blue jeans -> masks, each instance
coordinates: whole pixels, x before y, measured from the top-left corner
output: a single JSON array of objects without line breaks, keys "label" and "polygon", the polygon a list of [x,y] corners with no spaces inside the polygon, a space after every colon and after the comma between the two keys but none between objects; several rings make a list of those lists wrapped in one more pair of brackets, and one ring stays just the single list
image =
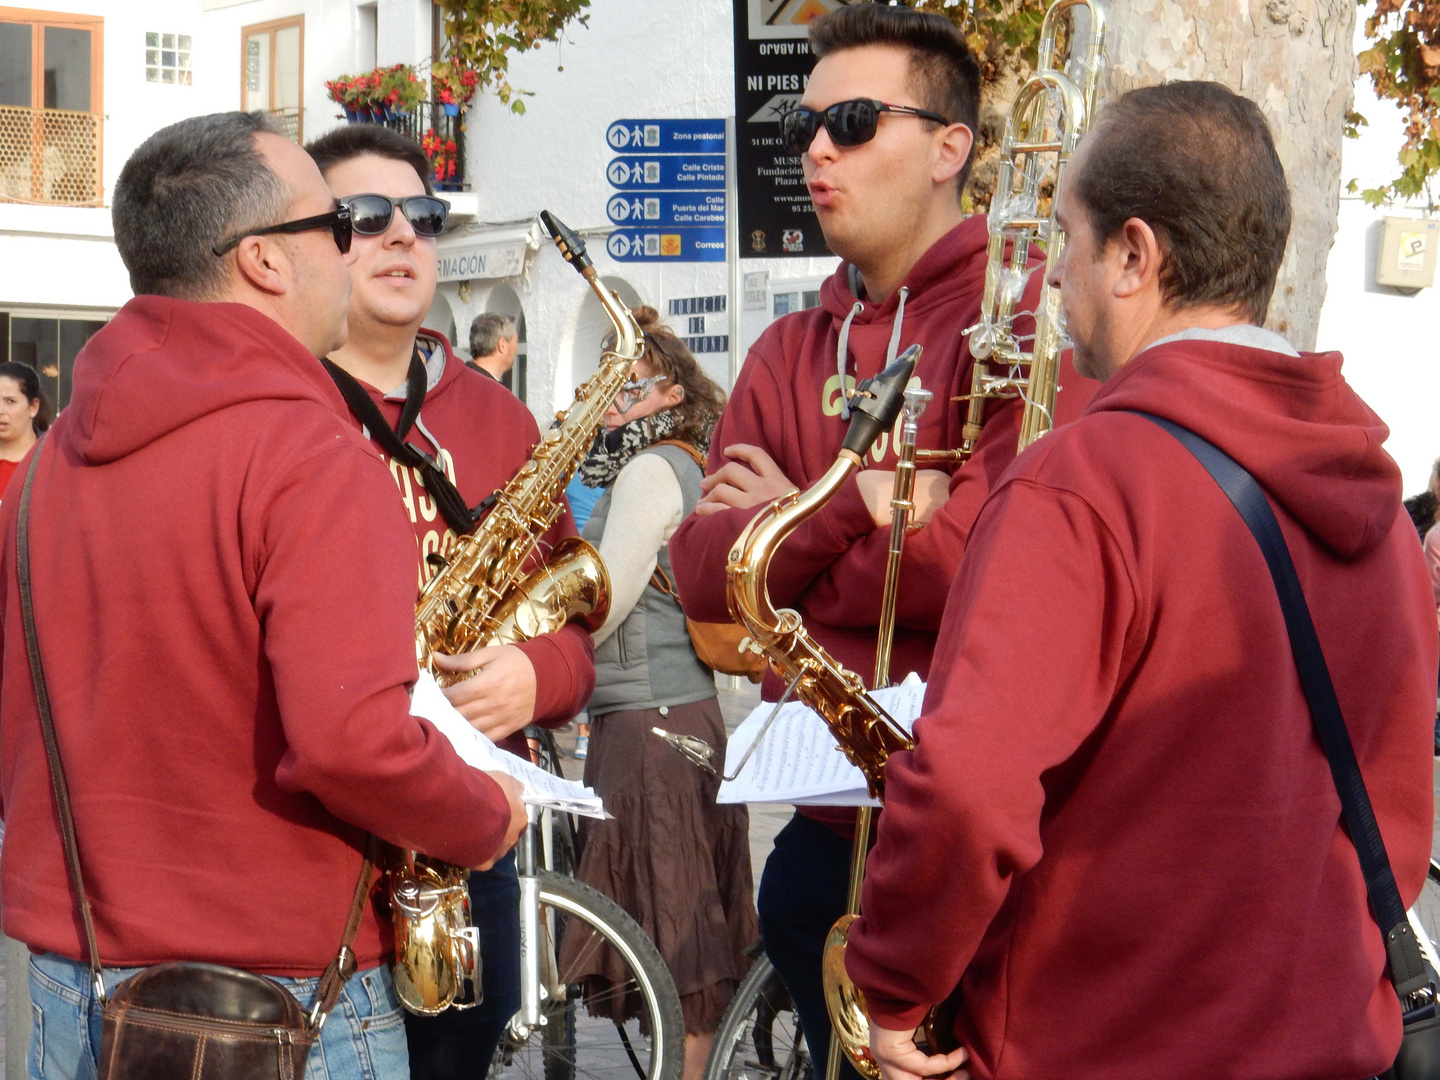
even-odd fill
[{"label": "blue jeans", "polygon": [[[764,949],[786,986],[802,1025],[817,1079],[824,1076],[831,1031],[822,984],[822,958],[825,940],[832,925],[846,910],[852,842],[821,824],[797,813],[776,837],[762,875],[757,906]],[[859,1075],[842,1055],[840,1080],[860,1080]]]},{"label": "blue jeans", "polygon": [[483,1080],[509,1020],[520,1008],[520,958],[519,887],[513,850],[488,871],[472,873],[469,878],[472,918],[480,933],[483,1002],[472,1010],[448,1010],[432,1017],[405,1014],[413,1080]]},{"label": "blue jeans", "polygon": [[[409,1080],[409,1068],[401,1009],[387,967],[361,970],[349,981],[308,1056],[305,1071],[306,1080]],[[32,1030],[27,1072],[30,1080],[95,1080],[102,1033],[102,1011],[93,998],[89,966],[47,953],[30,956],[29,985],[31,998]],[[274,978],[288,987],[307,1010],[320,979]],[[105,969],[102,974],[107,991],[142,968]]]}]

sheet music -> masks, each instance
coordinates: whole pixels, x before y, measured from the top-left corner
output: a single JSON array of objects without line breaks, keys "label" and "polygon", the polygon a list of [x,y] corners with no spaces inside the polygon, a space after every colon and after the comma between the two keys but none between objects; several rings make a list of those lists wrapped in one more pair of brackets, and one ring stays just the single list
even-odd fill
[{"label": "sheet music", "polygon": [[504,772],[523,784],[522,803],[602,819],[607,816],[600,798],[588,787],[555,775],[514,754],[497,747],[490,739],[470,725],[445,696],[429,672],[422,671],[412,693],[411,714],[428,719],[452,745],[463,761],[477,769]]},{"label": "sheet music", "polygon": [[[786,803],[794,805],[879,806],[879,802],[869,797],[862,772],[845,758],[824,720],[801,701],[786,702],[767,731],[764,726],[774,711],[774,703],[762,703],[741,723],[727,743],[725,776],[733,775],[750,747],[760,741],[735,780],[722,782],[717,798],[718,803]],[[913,672],[899,685],[875,692],[871,696],[907,731],[911,731],[923,704],[925,683]]]}]

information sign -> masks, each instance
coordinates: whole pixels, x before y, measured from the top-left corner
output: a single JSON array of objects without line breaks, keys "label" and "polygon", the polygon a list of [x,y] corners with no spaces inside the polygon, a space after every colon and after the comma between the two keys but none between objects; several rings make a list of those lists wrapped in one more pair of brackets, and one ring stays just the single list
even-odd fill
[{"label": "information sign", "polygon": [[613,122],[606,130],[606,142],[615,153],[725,153],[725,123],[724,119],[646,120],[626,119]]},{"label": "information sign", "polygon": [[606,247],[610,256],[620,261],[683,262],[725,262],[725,229],[721,227],[664,229],[618,228],[607,238]]},{"label": "information sign", "polygon": [[623,225],[674,226],[725,226],[725,196],[723,192],[701,192],[617,193],[607,202],[607,214],[613,223]]},{"label": "information sign", "polygon": [[623,156],[612,159],[606,170],[606,176],[612,186],[622,190],[724,190],[726,179],[726,160],[723,154],[712,155],[658,155],[654,157],[639,157]]}]

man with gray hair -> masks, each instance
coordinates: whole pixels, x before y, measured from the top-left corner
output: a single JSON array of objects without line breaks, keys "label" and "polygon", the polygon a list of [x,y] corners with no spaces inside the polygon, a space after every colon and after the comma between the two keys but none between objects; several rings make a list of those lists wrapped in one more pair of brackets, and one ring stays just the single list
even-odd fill
[{"label": "man with gray hair", "polygon": [[518,334],[516,320],[511,316],[489,312],[476,317],[472,324],[470,333],[471,367],[499,381],[512,369],[516,359],[518,347]]},{"label": "man with gray hair", "polygon": [[[276,978],[310,1009],[321,975],[336,959],[369,836],[462,865],[489,864],[512,844],[525,820],[514,781],[470,769],[430,725],[409,715],[408,689],[417,677],[412,633],[414,539],[379,456],[345,418],[343,401],[316,358],[341,346],[346,336],[351,222],[304,151],[275,132],[261,114],[228,113],[185,120],[153,135],[128,160],[113,193],[115,239],[137,295],[87,345],[75,362],[73,400],[35,454],[29,544],[35,618],[107,991],[142,967],[176,960],[226,965]],[[16,589],[16,516],[23,464],[0,521],[0,779],[7,838],[0,866],[4,932],[28,945],[34,1014],[29,1075],[48,1079],[94,1075],[102,1018],[70,894]],[[318,1039],[310,1076],[407,1078],[404,1025],[385,959],[394,950],[389,922],[366,904],[346,967],[357,969]]]}]

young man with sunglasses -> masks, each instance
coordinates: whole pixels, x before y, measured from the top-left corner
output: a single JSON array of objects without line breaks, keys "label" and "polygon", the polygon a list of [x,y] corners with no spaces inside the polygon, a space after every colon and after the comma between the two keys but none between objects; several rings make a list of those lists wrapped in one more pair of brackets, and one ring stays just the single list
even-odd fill
[{"label": "young man with sunglasses", "polygon": [[[136,294],[76,357],[73,397],[37,452],[28,526],[35,623],[107,991],[145,965],[185,960],[232,966],[278,979],[309,1009],[321,975],[337,956],[370,835],[470,866],[508,849],[526,818],[513,780],[479,774],[408,710],[416,656],[405,618],[414,605],[410,533],[378,456],[353,428],[318,359],[346,338],[348,222],[312,161],[258,112],[193,117],[155,133],[129,157],[113,190],[114,239]],[[4,932],[28,945],[33,1028],[28,1075],[53,1080],[95,1075],[102,1016],[70,891],[16,585],[16,514],[28,466],[21,465],[0,510],[3,679],[0,683],[0,776],[7,833],[3,861]],[[405,1080],[407,1054],[386,955],[394,950],[389,919],[367,906],[352,948],[356,971],[310,1052],[331,1080]]]},{"label": "young man with sunglasses", "polygon": [[[360,424],[386,459],[418,541],[417,591],[438,569],[429,556],[449,554],[459,533],[471,531],[482,515],[484,500],[504,486],[528,459],[540,433],[525,405],[497,382],[467,368],[441,334],[420,328],[435,296],[438,270],[436,239],[444,229],[448,206],[433,194],[427,160],[416,143],[377,125],[349,125],[328,134],[307,147],[342,206],[350,207],[355,234],[350,263],[352,285],[348,342],[329,354],[330,371]],[[574,626],[513,646],[498,646],[436,662],[448,670],[475,673],[444,692],[476,728],[507,749],[525,755],[524,724],[563,725],[584,707],[595,684],[591,635]],[[471,879],[472,910],[481,938],[484,1002],[476,1009],[406,1017],[413,1075],[419,1080],[483,1077],[507,1021],[519,1006],[519,893],[513,854]],[[542,552],[576,530],[568,512],[540,543]]]},{"label": "young man with sunglasses", "polygon": [[[785,117],[780,130],[802,167],[828,245],[846,260],[821,290],[821,307],[778,319],[752,348],[714,437],[704,497],[670,542],[677,587],[689,617],[707,621],[726,620],[725,569],[729,549],[757,510],[792,487],[808,487],[834,462],[848,424],[847,394],[912,343],[924,346],[914,381],[935,394],[920,422],[919,447],[942,450],[959,446],[972,370],[965,330],[978,322],[986,265],[987,225],[983,216],[966,217],[960,205],[978,122],[979,68],[960,34],[945,18],[899,6],[852,4],[810,23],[811,50],[818,58],[799,107]],[[769,587],[773,602],[797,608],[811,634],[846,667],[872,678],[888,544],[895,447],[885,434],[866,459],[867,468],[786,541],[772,562]],[[845,908],[854,810],[803,808],[778,836],[762,877],[758,905],[765,948],[786,982],[802,1020],[817,1072],[824,1071],[830,1028],[821,990],[820,960],[825,934]],[[897,680],[912,670],[927,676],[945,596],[979,506],[1017,450],[1020,402],[993,402],[972,459],[957,470],[921,469],[914,494],[918,530],[908,540],[902,572],[891,672]],[[1078,415],[1093,389],[1066,364],[1060,374],[1059,421]],[[1033,311],[1040,283],[1035,273],[1017,309]],[[762,691],[771,700],[784,688],[772,674]],[[1029,334],[1034,323],[1023,318],[1016,329]]]}]

